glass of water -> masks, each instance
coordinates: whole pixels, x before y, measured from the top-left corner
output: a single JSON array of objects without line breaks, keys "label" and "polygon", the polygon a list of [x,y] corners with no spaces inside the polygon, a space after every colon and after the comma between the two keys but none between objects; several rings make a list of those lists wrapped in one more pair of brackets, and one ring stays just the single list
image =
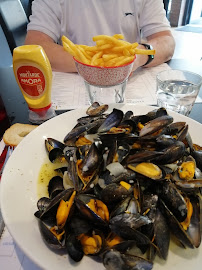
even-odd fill
[{"label": "glass of water", "polygon": [[156,78],[157,82],[157,104],[159,107],[163,107],[169,110],[171,110],[187,116],[189,115],[191,111],[202,84],[202,77],[199,75],[188,71],[176,70],[166,70],[159,73]]}]

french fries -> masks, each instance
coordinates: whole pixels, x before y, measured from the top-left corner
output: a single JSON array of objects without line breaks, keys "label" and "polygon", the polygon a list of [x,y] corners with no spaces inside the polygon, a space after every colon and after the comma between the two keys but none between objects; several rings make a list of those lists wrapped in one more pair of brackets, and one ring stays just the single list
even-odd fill
[{"label": "french fries", "polygon": [[137,42],[133,43],[128,42],[124,40],[124,36],[121,34],[116,34],[112,36],[104,35],[93,36],[93,40],[96,44],[95,46],[79,45],[75,44],[64,35],[62,37],[62,42],[64,50],[66,51],[82,63],[94,66],[107,67],[111,67],[124,65],[133,61],[136,54],[140,54],[151,55],[155,54],[155,50],[145,50],[137,48],[138,44]]}]

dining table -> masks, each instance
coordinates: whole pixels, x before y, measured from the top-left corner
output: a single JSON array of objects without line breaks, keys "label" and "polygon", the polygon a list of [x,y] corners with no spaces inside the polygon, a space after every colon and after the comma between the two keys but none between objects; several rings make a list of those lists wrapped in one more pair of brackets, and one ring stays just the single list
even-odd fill
[{"label": "dining table", "polygon": [[[177,69],[186,70],[200,74],[202,76],[202,34],[196,33],[178,31],[174,29],[172,30],[176,42],[176,46],[174,54],[171,60],[166,63],[173,69]],[[0,67],[0,91],[1,97],[4,103],[6,110],[8,116],[11,124],[18,123],[29,123],[28,116],[28,107],[22,94],[16,81],[13,71],[12,65],[4,67]],[[202,103],[195,103],[189,117],[201,123],[202,123],[202,114],[199,112],[202,112]],[[56,110],[57,115],[65,112],[68,110]],[[199,93],[199,97],[202,98],[202,87]]]},{"label": "dining table", "polygon": [[[176,69],[186,70],[200,74],[202,77],[202,34],[198,33],[185,32],[179,31],[176,29],[172,29],[173,35],[175,39],[176,43],[176,47],[175,52],[171,60],[170,59],[167,63],[171,69]],[[22,123],[27,124],[29,123],[28,116],[29,114],[28,107],[16,81],[13,71],[12,65],[9,65],[5,67],[0,66],[0,93],[11,125],[15,123]],[[20,249],[14,243],[14,247],[11,253],[15,251],[15,256],[17,256],[16,263],[12,262],[7,269],[10,270],[16,269],[37,270],[41,269],[33,263],[30,259],[26,257]],[[189,116],[192,119],[202,124],[202,102],[198,102],[200,103],[195,103]],[[8,241],[8,246],[2,244],[0,238],[0,266],[2,258],[1,254],[2,250],[7,249],[10,244]],[[69,110],[56,110],[57,115],[64,113]],[[199,96],[202,101],[202,86],[199,92]],[[8,235],[10,234],[6,232]]]}]

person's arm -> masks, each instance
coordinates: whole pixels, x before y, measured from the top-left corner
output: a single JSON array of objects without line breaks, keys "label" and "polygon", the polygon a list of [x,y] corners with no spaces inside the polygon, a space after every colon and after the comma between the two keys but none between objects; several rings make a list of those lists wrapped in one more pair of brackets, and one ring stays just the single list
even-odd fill
[{"label": "person's arm", "polygon": [[[76,72],[76,68],[72,56],[65,51],[62,46],[57,44],[47,35],[38,31],[30,30],[27,34],[26,41],[25,39],[25,44],[37,44],[41,45],[44,49],[50,61],[53,70],[64,72]],[[152,35],[147,38],[147,43],[151,44],[156,51],[156,53],[153,61],[144,67],[149,67],[156,66],[170,60],[174,52],[175,46],[175,42],[173,37],[170,31],[164,31]],[[134,63],[133,71],[142,66],[146,63],[148,59],[148,55],[142,55],[138,54],[140,55],[136,55],[136,59]],[[145,49],[144,45],[139,45],[138,48]]]},{"label": "person's arm", "polygon": [[[166,62],[171,59],[174,53],[175,45],[175,41],[171,32],[172,31],[164,31],[152,35],[148,37],[147,36],[147,41],[145,43],[152,45],[156,52],[153,61],[144,67],[151,67],[156,66],[165,62]],[[133,70],[137,69],[137,68],[142,66],[146,63],[148,59],[148,55],[136,55],[136,59],[134,63],[134,67]],[[144,45],[139,45],[138,48],[143,49],[145,49]]]},{"label": "person's arm", "polygon": [[52,38],[51,38],[47,35],[39,31],[32,30],[28,30],[26,38],[25,41],[25,45],[35,44],[40,45],[42,46],[46,53],[48,57],[51,64],[52,69],[57,71],[66,72],[77,72],[76,67],[72,56],[65,51],[62,46],[55,43]]}]

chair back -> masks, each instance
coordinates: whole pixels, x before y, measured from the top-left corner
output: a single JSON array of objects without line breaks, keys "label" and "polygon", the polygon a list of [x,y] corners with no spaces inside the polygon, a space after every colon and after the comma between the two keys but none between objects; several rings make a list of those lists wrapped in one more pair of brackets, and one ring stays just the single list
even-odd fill
[{"label": "chair back", "polygon": [[170,0],[163,0],[164,8],[166,12],[166,16],[168,12],[168,8]]},{"label": "chair back", "polygon": [[[1,25],[0,28],[0,71],[1,73],[1,68],[10,67],[12,66],[12,55],[10,50],[6,39],[3,31]],[[1,90],[1,85],[0,88]]]},{"label": "chair back", "polygon": [[26,37],[27,29],[28,19],[25,12],[20,0],[1,0],[0,3],[0,23],[6,38],[11,51],[13,54],[13,50],[15,47],[23,45]]},{"label": "chair back", "polygon": [[27,17],[29,21],[29,16],[31,15],[31,11],[32,1],[34,0],[20,0],[21,3],[27,16]]}]

